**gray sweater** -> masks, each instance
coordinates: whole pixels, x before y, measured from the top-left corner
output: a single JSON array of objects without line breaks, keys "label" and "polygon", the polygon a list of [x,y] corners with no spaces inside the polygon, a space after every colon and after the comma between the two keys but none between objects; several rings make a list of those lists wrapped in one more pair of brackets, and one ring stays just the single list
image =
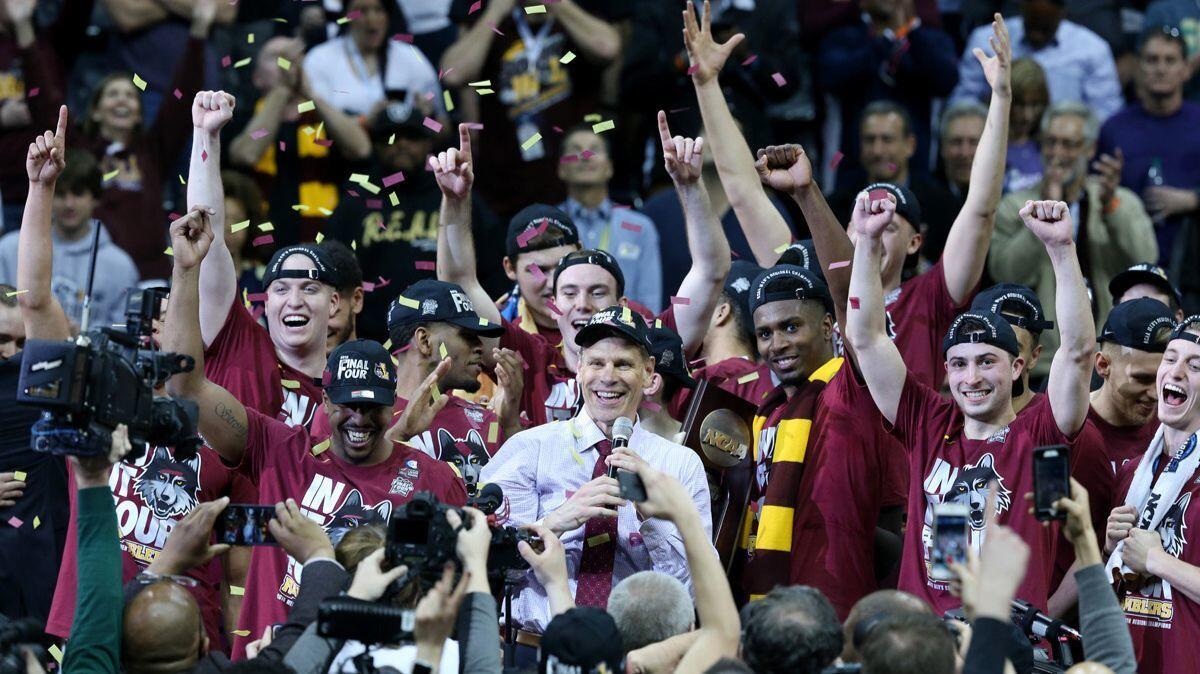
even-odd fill
[{"label": "gray sweater", "polygon": [[1121,607],[1106,575],[1104,564],[1095,564],[1075,571],[1075,577],[1078,587],[1080,626],[1085,658],[1107,666],[1117,674],[1136,674],[1137,663],[1130,633]]}]

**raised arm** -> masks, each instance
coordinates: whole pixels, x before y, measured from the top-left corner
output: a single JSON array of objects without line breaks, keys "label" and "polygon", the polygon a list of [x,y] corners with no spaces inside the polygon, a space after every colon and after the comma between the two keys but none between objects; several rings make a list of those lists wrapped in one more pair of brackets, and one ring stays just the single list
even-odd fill
[{"label": "raised arm", "polygon": [[204,346],[200,330],[199,306],[200,266],[214,239],[207,208],[199,207],[173,222],[170,227],[173,261],[172,289],[163,329],[162,350],[193,357],[195,364],[191,371],[174,375],[166,382],[170,395],[195,402],[199,409],[198,430],[211,448],[232,465],[240,464],[245,452],[248,430],[246,409],[232,394],[206,378],[204,372]]},{"label": "raised arm", "polygon": [[1011,45],[1008,31],[1000,14],[996,14],[992,25],[994,35],[988,39],[995,56],[987,57],[982,49],[973,49],[973,55],[979,61],[992,93],[986,123],[973,161],[967,198],[948,235],[942,257],[943,270],[948,291],[956,304],[963,304],[979,282],[985,266],[1003,183],[1007,147],[1009,116],[1011,101]]},{"label": "raised arm", "polygon": [[708,194],[701,179],[704,138],[671,137],[665,112],[658,111],[658,125],[666,170],[674,182],[685,216],[687,243],[693,263],[676,294],[688,302],[674,305],[676,324],[683,343],[684,353],[694,353],[700,346],[731,264],[730,249],[721,224],[713,211]]},{"label": "raised arm", "polygon": [[878,408],[890,424],[895,422],[901,394],[907,375],[905,363],[895,344],[885,332],[885,314],[881,276],[882,234],[892,223],[895,205],[891,198],[871,201],[864,195],[860,195],[855,202],[855,211],[866,211],[870,214],[861,218],[862,224],[856,242],[846,315],[846,337],[854,349],[860,371]]},{"label": "raised arm", "polygon": [[479,78],[495,36],[493,28],[503,22],[514,7],[515,0],[492,0],[487,2],[482,14],[469,28],[460,31],[458,39],[445,50],[441,61],[442,81],[445,87],[462,87],[471,81]]},{"label": "raised arm", "polygon": [[621,47],[620,33],[610,23],[592,15],[573,0],[562,0],[546,6],[550,14],[561,22],[562,26],[576,46],[581,50],[583,56],[589,60],[601,64],[608,64],[620,55]]},{"label": "raised arm", "polygon": [[68,115],[66,106],[61,106],[56,130],[37,136],[29,146],[26,163],[29,187],[19,235],[17,270],[18,299],[27,339],[68,339],[71,335],[70,324],[51,289],[52,262],[51,212],[56,180],[65,166],[65,145]]},{"label": "raised arm", "polygon": [[718,81],[718,76],[730,54],[745,37],[737,33],[722,45],[714,41],[711,26],[711,8],[706,0],[703,20],[698,23],[693,3],[689,0],[684,13],[684,41],[688,54],[698,102],[716,167],[730,204],[739,220],[758,264],[764,267],[773,266],[778,258],[778,248],[791,242],[791,231],[762,188],[751,151],[732,116]]},{"label": "raised arm", "polygon": [[1096,335],[1087,288],[1081,271],[1074,241],[1074,224],[1067,203],[1055,201],[1028,201],[1020,212],[1025,225],[1044,245],[1053,267],[1055,278],[1055,306],[1061,343],[1052,361],[1047,390],[1052,410],[1059,430],[1066,435],[1074,435],[1083,426],[1089,407],[1089,388],[1096,345]]},{"label": "raised arm", "polygon": [[205,348],[214,341],[222,329],[237,292],[237,271],[223,235],[226,224],[223,187],[220,176],[221,156],[220,130],[232,117],[235,99],[224,92],[201,91],[196,94],[192,106],[193,138],[187,189],[188,210],[194,210],[202,206],[209,208],[209,221],[216,236],[207,250],[199,269],[200,294],[200,332]]}]

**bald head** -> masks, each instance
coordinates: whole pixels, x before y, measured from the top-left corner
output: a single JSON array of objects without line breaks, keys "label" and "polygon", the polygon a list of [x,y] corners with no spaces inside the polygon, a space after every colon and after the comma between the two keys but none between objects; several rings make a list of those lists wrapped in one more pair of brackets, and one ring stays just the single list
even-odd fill
[{"label": "bald head", "polygon": [[173,582],[165,580],[149,585],[137,594],[124,610],[122,643],[124,670],[127,674],[164,674],[189,671],[203,652],[207,650],[207,642],[197,601],[185,588]]},{"label": "bald head", "polygon": [[[844,662],[858,662],[861,658],[855,647],[855,632],[861,622],[870,621],[877,623],[884,617],[909,614],[930,614],[931,610],[924,601],[912,594],[896,590],[879,590],[860,599],[852,608],[843,625],[844,647],[842,658]],[[860,635],[860,640],[865,642],[864,635]]]}]

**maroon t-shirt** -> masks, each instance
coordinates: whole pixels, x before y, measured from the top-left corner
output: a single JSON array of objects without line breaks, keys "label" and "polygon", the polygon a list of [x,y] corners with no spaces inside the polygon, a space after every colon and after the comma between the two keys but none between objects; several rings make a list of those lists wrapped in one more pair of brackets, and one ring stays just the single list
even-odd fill
[{"label": "maroon t-shirt", "polygon": [[[205,445],[192,461],[176,461],[170,448],[158,447],[149,449],[145,455],[133,463],[121,462],[112,467],[110,485],[115,503],[123,564],[123,582],[127,582],[147,567],[162,549],[169,534],[176,524],[199,504],[227,496],[234,502],[253,501],[254,492],[249,482],[224,465],[217,454]],[[58,582],[46,630],[53,635],[68,638],[74,615],[77,588],[75,518],[76,513],[75,492],[72,488],[69,492],[71,516]],[[223,580],[221,561],[217,558],[202,566],[188,571],[187,575],[198,580],[198,585],[190,590],[199,605],[211,648],[220,648],[223,642],[221,584]]]},{"label": "maroon t-shirt", "polygon": [[530,334],[505,319],[503,325],[505,330],[500,339],[500,347],[514,350],[522,356],[525,365],[521,409],[533,426],[553,421],[573,418],[582,404],[582,393],[573,373],[569,371],[561,351],[540,335]]},{"label": "maroon t-shirt", "polygon": [[[449,460],[449,455],[444,453],[458,442],[471,441],[485,448],[489,456],[494,456],[506,439],[498,417],[489,409],[448,393],[449,399],[445,407],[435,416],[429,429],[420,435],[411,439],[410,444],[436,459]],[[318,407],[312,426],[311,435],[314,441],[325,440],[331,433],[328,420],[323,404]],[[395,400],[393,419],[397,421],[409,402],[397,396]],[[495,426],[494,436],[492,429],[493,422]]]},{"label": "maroon t-shirt", "polygon": [[1160,424],[1156,416],[1142,426],[1132,426],[1120,427],[1111,425],[1098,414],[1093,407],[1089,407],[1088,419],[1101,433],[1104,450],[1115,473],[1126,463],[1132,461],[1136,464],[1146,452],[1158,429]]},{"label": "maroon t-shirt", "polygon": [[885,328],[902,355],[911,375],[927,387],[938,388],[946,377],[942,350],[942,341],[952,322],[962,308],[970,303],[974,292],[960,304],[955,303],[946,285],[943,265],[940,261],[924,272],[904,282],[885,297],[886,319]]},{"label": "maroon t-shirt", "polygon": [[[239,469],[258,486],[260,504],[274,504],[289,498],[295,499],[304,514],[321,524],[335,544],[352,528],[371,523],[385,523],[395,507],[407,503],[416,492],[430,492],[441,502],[462,506],[466,501],[465,485],[450,466],[404,444],[396,443],[390,457],[382,463],[370,466],[356,466],[331,455],[331,460],[322,460],[312,455],[313,440],[303,428],[290,427],[247,408],[248,430],[245,454]],[[292,559],[278,547],[254,547],[239,624],[239,630],[249,630],[249,637],[237,637],[234,654],[240,657],[248,641],[258,637],[267,626],[284,621],[299,589],[300,573]]]},{"label": "maroon t-shirt", "polygon": [[205,374],[207,379],[223,387],[248,408],[282,421],[288,425],[310,427],[317,407],[322,402],[322,391],[320,383],[279,360],[270,336],[266,329],[254,320],[239,298],[235,297],[220,332],[205,351]]},{"label": "maroon t-shirt", "polygon": [[[1122,603],[1138,662],[1138,671],[1150,674],[1192,674],[1200,669],[1200,605],[1168,582],[1155,578],[1144,587],[1129,592]],[[1181,490],[1158,527],[1164,550],[1182,561],[1200,567],[1200,547],[1192,542],[1195,538],[1192,532],[1200,531],[1200,505],[1192,506],[1193,501],[1200,501],[1200,473]],[[1139,462],[1135,460],[1125,464],[1119,471],[1119,493],[1123,503]],[[1161,458],[1159,470],[1165,465]]]},{"label": "maroon t-shirt", "polygon": [[1032,450],[1041,445],[1065,444],[1070,446],[1073,465],[1080,455],[1075,449],[1079,435],[1067,436],[1058,429],[1049,405],[1038,405],[986,440],[971,440],[963,435],[963,415],[955,403],[940,396],[935,390],[919,382],[911,370],[904,384],[891,432],[903,443],[909,458],[908,520],[898,588],[924,598],[938,615],[961,605],[961,600],[950,594],[948,582],[929,579],[930,557],[934,524],[933,505],[944,501],[964,504],[969,507],[970,542],[978,553],[985,530],[985,511],[989,480],[998,480],[997,522],[1013,529],[1030,547],[1030,569],[1015,596],[1042,608],[1048,604],[1050,578],[1054,565],[1058,526],[1045,527],[1030,514],[1023,495],[1033,491]]}]

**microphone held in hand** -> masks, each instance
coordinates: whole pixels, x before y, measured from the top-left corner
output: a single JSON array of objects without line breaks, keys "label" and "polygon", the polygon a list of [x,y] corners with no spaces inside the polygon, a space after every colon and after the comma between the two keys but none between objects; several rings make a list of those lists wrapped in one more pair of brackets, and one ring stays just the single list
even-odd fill
[{"label": "microphone held in hand", "polygon": [[[614,451],[619,448],[628,447],[630,437],[633,431],[633,421],[626,417],[619,417],[614,422],[612,428],[612,447]],[[616,478],[618,469],[614,466],[609,466],[608,471],[608,477]]]}]

